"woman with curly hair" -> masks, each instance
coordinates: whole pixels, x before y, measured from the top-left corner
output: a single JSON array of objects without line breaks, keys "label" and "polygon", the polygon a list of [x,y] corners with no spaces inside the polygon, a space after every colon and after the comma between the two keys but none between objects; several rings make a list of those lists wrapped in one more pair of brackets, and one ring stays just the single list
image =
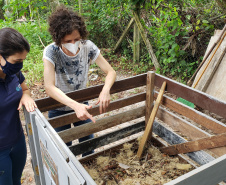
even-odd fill
[{"label": "woman with curly hair", "polygon": [[[48,19],[50,33],[54,42],[46,47],[43,54],[44,68],[44,83],[47,94],[59,102],[65,105],[64,107],[49,111],[49,118],[65,114],[74,111],[77,116],[81,121],[74,123],[74,127],[91,121],[95,122],[95,119],[89,113],[87,110],[91,108],[87,103],[80,103],[68,97],[65,93],[76,90],[86,88],[88,77],[89,66],[95,62],[106,74],[105,83],[96,104],[99,104],[99,109],[100,113],[105,112],[110,102],[110,90],[116,78],[116,73],[114,70],[101,54],[97,46],[91,41],[86,39],[88,33],[84,21],[81,16],[80,16],[72,10],[61,5]],[[54,129],[58,132],[70,128],[70,125],[67,125]],[[79,142],[92,138],[94,134],[79,139]],[[83,156],[90,154],[93,151],[83,154]],[[71,142],[66,144],[70,147]]]}]

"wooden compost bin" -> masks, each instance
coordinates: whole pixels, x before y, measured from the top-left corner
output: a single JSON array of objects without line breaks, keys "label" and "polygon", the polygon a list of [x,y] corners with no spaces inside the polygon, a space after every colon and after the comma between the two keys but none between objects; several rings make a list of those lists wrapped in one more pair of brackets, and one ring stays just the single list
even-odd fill
[{"label": "wooden compost bin", "polygon": [[[166,81],[166,91],[156,116],[158,119],[154,120],[152,141],[159,143],[163,146],[168,146],[195,140],[220,134],[226,133],[226,125],[219,121],[195,109],[189,107],[177,101],[173,97],[180,97],[195,104],[199,108],[203,109],[222,117],[226,119],[226,103],[218,100],[211,96],[167,78],[153,72],[148,73],[125,79],[115,82],[111,90],[111,94],[117,93],[131,89],[146,86],[146,92],[131,95],[131,96],[113,101],[111,103],[107,110],[108,112],[137,103],[145,101],[145,104],[129,110],[107,116],[97,119],[96,123],[91,122],[84,125],[72,128],[58,133],[65,143],[112,127],[139,118],[143,118],[143,120],[132,124],[128,126],[94,138],[90,140],[70,146],[70,149],[75,156],[91,150],[107,145],[124,138],[143,131],[150,116],[154,101],[158,94],[155,88],[160,88],[163,82]],[[186,154],[179,154],[179,156],[198,168],[190,172],[167,184],[172,184],[211,185],[219,183],[226,178],[226,147],[219,147],[203,151],[190,152]],[[97,98],[102,89],[103,85],[99,85],[93,87],[68,93],[67,94],[69,97],[79,102],[88,101]],[[64,115],[53,118],[47,120],[54,128],[78,121],[75,113]],[[51,98],[44,98],[36,101],[40,111],[43,112],[64,106]],[[106,151],[105,150],[80,159],[80,163],[92,159]],[[99,115],[99,107],[94,107],[88,111],[94,116]],[[122,144],[116,145],[107,150],[112,150]]]}]

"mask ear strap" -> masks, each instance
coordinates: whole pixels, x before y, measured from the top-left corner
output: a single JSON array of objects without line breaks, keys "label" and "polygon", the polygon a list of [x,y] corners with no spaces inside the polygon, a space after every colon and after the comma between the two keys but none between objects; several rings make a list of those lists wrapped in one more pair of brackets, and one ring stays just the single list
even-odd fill
[{"label": "mask ear strap", "polygon": [[7,62],[8,62],[4,56],[2,54],[3,59]]}]

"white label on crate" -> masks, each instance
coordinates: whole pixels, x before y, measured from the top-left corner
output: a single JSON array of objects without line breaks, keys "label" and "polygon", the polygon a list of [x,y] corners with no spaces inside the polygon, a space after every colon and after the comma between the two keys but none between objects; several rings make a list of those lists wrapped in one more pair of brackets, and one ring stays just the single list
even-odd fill
[{"label": "white label on crate", "polygon": [[49,154],[49,153],[44,145],[40,139],[40,144],[41,152],[42,160],[45,167],[48,172],[49,175],[55,183],[57,185],[59,185],[58,174],[58,172],[57,167],[52,158]]}]

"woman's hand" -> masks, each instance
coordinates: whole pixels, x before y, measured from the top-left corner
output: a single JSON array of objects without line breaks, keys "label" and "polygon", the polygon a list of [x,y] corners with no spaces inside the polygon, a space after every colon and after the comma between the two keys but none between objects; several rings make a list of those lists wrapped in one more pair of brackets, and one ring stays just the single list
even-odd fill
[{"label": "woman's hand", "polygon": [[80,120],[84,120],[91,119],[94,123],[96,122],[92,115],[90,114],[89,113],[87,110],[92,108],[92,106],[91,105],[87,105],[80,103],[76,102],[75,106],[70,107],[73,108],[73,109],[75,112],[77,116]]},{"label": "woman's hand", "polygon": [[99,109],[101,115],[103,113],[106,112],[106,110],[110,103],[110,94],[109,90],[105,90],[103,89],[100,94],[97,102],[96,105],[99,104]]},{"label": "woman's hand", "polygon": [[97,102],[96,105],[99,104],[99,109],[100,113],[102,113],[106,112],[106,110],[110,103],[110,90],[116,78],[116,73],[115,71],[102,55],[101,53],[100,53],[95,62],[101,69],[107,75],[105,79],[105,84],[100,94]]},{"label": "woman's hand", "polygon": [[21,109],[22,105],[24,105],[27,111],[30,112],[34,111],[37,106],[35,102],[28,94],[24,93],[21,99],[19,104],[18,109],[19,110]]}]

